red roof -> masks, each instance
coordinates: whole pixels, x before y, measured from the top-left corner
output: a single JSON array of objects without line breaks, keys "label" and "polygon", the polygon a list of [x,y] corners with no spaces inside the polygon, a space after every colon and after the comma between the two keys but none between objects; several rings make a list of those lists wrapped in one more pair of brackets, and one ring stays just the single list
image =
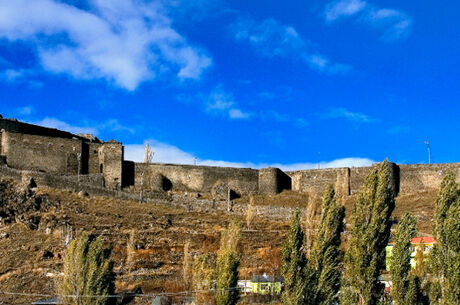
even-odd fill
[{"label": "red roof", "polygon": [[435,243],[435,239],[432,237],[416,237],[412,239],[411,243],[414,244],[431,243]]}]

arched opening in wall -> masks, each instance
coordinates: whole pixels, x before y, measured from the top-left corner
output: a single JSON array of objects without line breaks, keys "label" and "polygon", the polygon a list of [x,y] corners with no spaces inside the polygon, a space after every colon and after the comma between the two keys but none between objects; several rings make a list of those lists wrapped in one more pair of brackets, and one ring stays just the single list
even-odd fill
[{"label": "arched opening in wall", "polygon": [[163,176],[162,179],[162,187],[164,191],[168,191],[172,189],[173,186],[171,180],[170,181],[167,177]]},{"label": "arched opening in wall", "polygon": [[102,175],[103,171],[103,164],[100,164],[100,172]]},{"label": "arched opening in wall", "polygon": [[242,197],[241,196],[239,193],[232,189],[229,189],[229,200],[234,200]]}]

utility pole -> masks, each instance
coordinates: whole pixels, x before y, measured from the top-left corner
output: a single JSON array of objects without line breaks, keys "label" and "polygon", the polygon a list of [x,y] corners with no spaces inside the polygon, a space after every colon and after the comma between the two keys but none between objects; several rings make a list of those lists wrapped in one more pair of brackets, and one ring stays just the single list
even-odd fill
[{"label": "utility pole", "polygon": [[431,152],[430,145],[429,141],[424,141],[424,142],[426,145],[428,153],[428,164],[431,164]]},{"label": "utility pole", "polygon": [[194,164],[196,167],[197,163],[197,157],[194,157]]}]

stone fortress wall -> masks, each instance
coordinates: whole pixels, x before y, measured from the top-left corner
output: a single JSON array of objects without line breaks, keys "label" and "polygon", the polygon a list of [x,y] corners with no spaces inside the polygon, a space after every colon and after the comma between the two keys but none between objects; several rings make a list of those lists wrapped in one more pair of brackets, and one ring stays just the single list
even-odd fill
[{"label": "stone fortress wall", "polygon": [[41,172],[64,176],[75,175],[103,174],[104,183],[111,188],[122,184],[123,145],[115,141],[103,142],[90,135],[77,135],[67,132],[21,122],[14,119],[5,119],[0,116],[0,156],[9,167],[17,169]]},{"label": "stone fortress wall", "polygon": [[[321,194],[328,185],[333,184],[339,197],[353,195],[359,191],[372,167],[337,168],[304,170],[284,172],[277,168],[252,169],[153,163],[149,164],[124,160],[124,148],[120,142],[112,141],[104,142],[90,135],[77,135],[67,132],[25,123],[12,119],[3,119],[0,115],[0,164],[18,170],[39,172],[57,177],[68,177],[62,179],[63,183],[75,176],[82,176],[83,181],[94,181],[94,187],[131,192],[145,191],[146,193],[179,192],[210,193],[214,198],[225,199],[230,194],[231,198],[251,194],[272,195],[288,190],[305,193]],[[398,192],[407,193],[438,189],[445,173],[452,169],[460,180],[460,163],[439,164],[392,165],[393,188]],[[98,179],[85,179],[84,177],[98,177]],[[55,181],[52,185],[60,185]]]}]

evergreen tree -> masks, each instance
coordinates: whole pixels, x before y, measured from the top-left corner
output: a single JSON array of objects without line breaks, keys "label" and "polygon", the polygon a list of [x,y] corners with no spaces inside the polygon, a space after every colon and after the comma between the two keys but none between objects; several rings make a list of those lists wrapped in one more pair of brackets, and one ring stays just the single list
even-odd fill
[{"label": "evergreen tree", "polygon": [[222,234],[220,248],[218,252],[216,269],[217,273],[217,281],[216,304],[219,305],[235,305],[239,299],[239,291],[237,287],[237,283],[239,274],[238,270],[241,258],[239,251],[239,245],[241,237],[241,227],[236,222],[232,222]]},{"label": "evergreen tree", "polygon": [[380,274],[385,265],[385,249],[388,243],[392,223],[390,218],[395,205],[395,195],[391,185],[391,173],[389,161],[385,160],[373,169],[366,179],[365,184],[361,190],[354,206],[348,242],[348,250],[345,254],[344,261],[344,269],[341,288],[340,301],[341,305],[373,305],[378,303],[383,293],[384,285],[379,282]]},{"label": "evergreen tree", "polygon": [[69,305],[101,305],[114,304],[115,298],[107,297],[114,294],[115,284],[114,286],[115,276],[113,270],[113,263],[110,259],[111,252],[111,248],[104,248],[104,243],[101,237],[96,237],[92,235],[83,234],[77,239],[72,241],[66,250],[64,261],[64,275],[59,285],[59,293],[62,297],[62,303]]},{"label": "evergreen tree", "polygon": [[394,244],[391,261],[390,272],[393,285],[391,293],[395,305],[415,305],[420,298],[420,286],[418,278],[411,274],[411,241],[416,235],[416,218],[407,211],[402,218],[394,234]]},{"label": "evergreen tree", "polygon": [[193,261],[193,287],[197,292],[195,296],[196,303],[201,305],[208,304],[215,304],[215,298],[213,294],[208,291],[214,288],[214,281],[216,276],[215,271],[215,259],[212,255],[208,254],[200,254],[195,257]]},{"label": "evergreen tree", "polygon": [[338,294],[340,287],[341,269],[340,271],[339,261],[341,254],[340,246],[341,242],[341,234],[344,229],[345,208],[337,203],[334,197],[335,192],[332,186],[329,186],[325,192],[323,198],[321,220],[310,258],[313,267],[317,275],[317,287],[315,304],[323,305],[338,304]]},{"label": "evergreen tree", "polygon": [[284,305],[314,304],[314,294],[316,290],[315,284],[316,280],[314,271],[308,266],[308,261],[303,251],[304,233],[301,228],[300,221],[300,210],[296,209],[292,214],[289,232],[282,249],[282,271],[285,281],[284,292],[282,297]]},{"label": "evergreen tree", "polygon": [[460,218],[460,197],[455,174],[450,172],[443,178],[436,202],[436,209],[434,223],[434,232],[437,241],[430,256],[430,268],[432,281],[430,284],[430,301],[432,304],[451,305],[456,305],[460,304]]}]

